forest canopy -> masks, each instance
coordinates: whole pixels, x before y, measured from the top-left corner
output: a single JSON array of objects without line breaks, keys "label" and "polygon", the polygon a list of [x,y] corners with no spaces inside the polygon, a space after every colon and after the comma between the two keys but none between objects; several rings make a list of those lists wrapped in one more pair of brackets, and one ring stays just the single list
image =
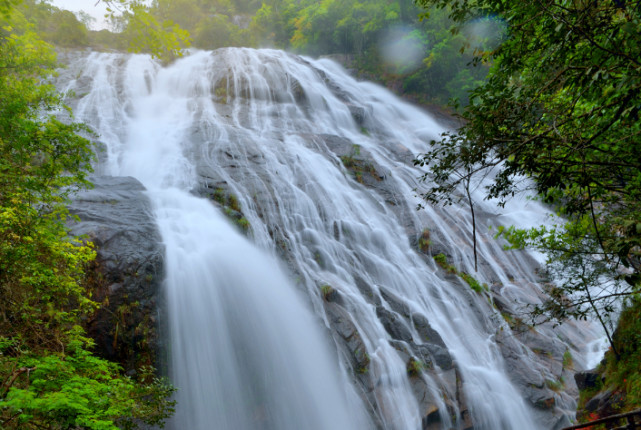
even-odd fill
[{"label": "forest canopy", "polygon": [[324,0],[318,1],[296,0],[154,0],[149,7],[132,6],[117,0],[107,2],[112,6],[110,16],[111,30],[92,31],[86,27],[91,21],[86,15],[60,10],[44,0],[25,0],[20,7],[46,41],[60,47],[85,47],[151,52],[167,61],[179,55],[183,48],[212,49],[237,46],[279,48],[305,55],[332,56],[364,78],[379,81],[416,102],[445,106],[450,99],[458,99],[461,105],[467,104],[467,92],[484,82],[490,64],[471,65],[475,53],[494,47],[503,33],[504,23],[490,19],[478,19],[459,32],[445,10],[435,8],[425,11],[409,0]]}]

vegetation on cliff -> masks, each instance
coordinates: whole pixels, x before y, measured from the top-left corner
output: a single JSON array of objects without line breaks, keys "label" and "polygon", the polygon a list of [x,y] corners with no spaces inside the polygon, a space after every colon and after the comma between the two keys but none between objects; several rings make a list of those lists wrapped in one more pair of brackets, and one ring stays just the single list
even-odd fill
[{"label": "vegetation on cliff", "polygon": [[[636,312],[641,284],[641,158],[641,122],[639,118],[641,107],[641,1],[562,2],[550,0],[522,2],[420,0],[424,6],[450,10],[450,18],[461,25],[480,17],[496,16],[508,23],[506,36],[497,49],[479,54],[477,62],[492,62],[492,67],[487,82],[470,93],[471,101],[462,114],[465,125],[439,142],[432,142],[432,149],[415,163],[431,166],[431,173],[424,178],[436,182],[422,193],[429,202],[450,202],[458,186],[469,186],[471,176],[488,175],[494,179],[486,190],[486,197],[504,200],[523,190],[523,176],[534,178],[533,187],[543,201],[556,207],[565,220],[564,224],[527,230],[508,228],[500,231],[515,247],[533,247],[548,254],[548,271],[556,281],[549,284],[549,299],[532,310],[535,316],[561,320],[568,317],[598,319],[610,335],[612,318],[623,303],[630,306],[628,312]],[[634,393],[639,389],[630,383],[639,379],[639,361],[629,359],[630,348],[637,340],[634,330],[626,330],[623,318],[616,339],[610,338],[612,349],[607,363],[615,368],[608,375],[627,375],[625,384],[617,383]],[[628,406],[638,405],[638,396],[631,394]]]},{"label": "vegetation on cliff", "polygon": [[82,324],[98,305],[92,301],[85,270],[95,256],[92,246],[68,235],[66,225],[68,214],[65,204],[69,196],[77,189],[90,186],[87,178],[93,156],[89,141],[78,134],[88,132],[82,124],[59,122],[54,114],[66,110],[61,101],[61,95],[47,82],[57,64],[52,46],[43,41],[17,6],[19,2],[3,0],[0,4],[0,426],[4,429],[75,428],[101,429],[134,428],[140,423],[159,424],[170,415],[174,404],[167,398],[173,390],[166,383],[154,377],[150,369],[142,369],[137,381],[122,375],[119,366],[91,354],[92,341],[85,334]]},{"label": "vegetation on cliff", "polygon": [[585,374],[582,390],[580,394],[577,417],[581,422],[587,422],[606,417],[614,414],[636,410],[641,406],[641,374],[639,363],[641,363],[641,302],[636,298],[627,303],[621,315],[616,330],[613,335],[613,343],[618,353],[613,348],[606,352],[605,357],[596,369]]}]

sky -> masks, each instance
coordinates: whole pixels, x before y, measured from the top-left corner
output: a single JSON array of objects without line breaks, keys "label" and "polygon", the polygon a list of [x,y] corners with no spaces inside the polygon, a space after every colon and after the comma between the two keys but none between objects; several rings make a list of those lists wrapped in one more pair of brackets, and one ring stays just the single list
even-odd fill
[{"label": "sky", "polygon": [[104,2],[96,0],[52,0],[51,4],[61,9],[69,10],[73,12],[77,12],[81,10],[93,16],[96,20],[92,25],[92,29],[109,28],[104,18],[106,11],[106,7]]}]

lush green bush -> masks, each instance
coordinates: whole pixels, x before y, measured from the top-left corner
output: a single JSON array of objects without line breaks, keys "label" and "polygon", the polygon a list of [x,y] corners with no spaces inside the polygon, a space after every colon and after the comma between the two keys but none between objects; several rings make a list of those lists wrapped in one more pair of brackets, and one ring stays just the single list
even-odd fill
[{"label": "lush green bush", "polygon": [[121,369],[115,364],[94,356],[86,349],[91,346],[90,340],[83,338],[81,327],[74,327],[71,333],[66,333],[64,353],[43,349],[32,351],[17,338],[0,337],[0,373],[3,383],[0,393],[0,423],[4,429],[78,428],[99,430],[134,429],[140,424],[161,425],[173,412],[173,402],[167,400],[174,390],[166,382],[153,376],[152,369],[143,369],[136,381],[120,374]]}]

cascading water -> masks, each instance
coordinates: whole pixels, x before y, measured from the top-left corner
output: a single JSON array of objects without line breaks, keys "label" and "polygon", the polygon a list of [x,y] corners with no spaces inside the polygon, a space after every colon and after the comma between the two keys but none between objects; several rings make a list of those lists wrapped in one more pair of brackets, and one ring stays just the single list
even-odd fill
[{"label": "cascading water", "polygon": [[[91,54],[72,61],[69,86],[80,95],[75,114],[98,132],[107,152],[102,167],[107,174],[135,176],[147,187],[166,249],[166,282],[171,348],[171,378],[179,390],[176,429],[369,429],[470,428],[490,430],[540,429],[566,422],[574,404],[568,395],[546,388],[546,381],[562,378],[569,369],[548,359],[567,350],[574,353],[577,367],[591,332],[574,324],[553,331],[544,328],[516,336],[496,308],[508,313],[510,301],[535,302],[541,295],[533,259],[526,254],[505,254],[494,240],[481,233],[479,273],[474,273],[471,251],[471,224],[465,207],[415,212],[414,189],[419,172],[410,161],[444,129],[423,112],[404,103],[376,85],[356,82],[329,60],[314,61],[271,50],[228,49],[194,53],[164,69],[145,55]],[[250,227],[251,243],[237,230],[217,206]],[[471,274],[488,288],[476,293],[454,272]],[[428,256],[444,252],[457,269],[443,270]],[[479,220],[481,226],[493,225],[500,216],[486,207]],[[288,263],[289,278],[280,267],[276,255]],[[331,333],[338,356],[329,346],[327,332]],[[546,345],[546,356],[531,345]],[[529,213],[544,210],[530,202]],[[212,196],[218,203],[194,196]]]},{"label": "cascading water", "polygon": [[[183,147],[194,113],[188,106],[193,102],[188,93],[175,92],[176,74],[161,71],[144,57],[133,57],[121,76],[127,99],[125,106],[112,103],[118,100],[110,95],[98,102],[92,97],[102,97],[112,89],[113,81],[98,69],[93,91],[85,99],[94,108],[104,109],[99,116],[114,120],[118,125],[109,124],[109,130],[122,138],[106,141],[109,157],[109,174],[136,177],[148,188],[161,235],[166,246],[167,300],[170,314],[171,378],[179,389],[176,398],[180,405],[175,418],[176,428],[201,429],[349,429],[366,428],[359,422],[358,403],[347,402],[347,393],[340,387],[338,368],[334,365],[317,323],[276,262],[251,244],[208,202],[188,193],[196,184],[195,170],[183,154]],[[324,413],[323,408],[330,408],[332,414]],[[84,103],[78,112],[86,112]]]}]

